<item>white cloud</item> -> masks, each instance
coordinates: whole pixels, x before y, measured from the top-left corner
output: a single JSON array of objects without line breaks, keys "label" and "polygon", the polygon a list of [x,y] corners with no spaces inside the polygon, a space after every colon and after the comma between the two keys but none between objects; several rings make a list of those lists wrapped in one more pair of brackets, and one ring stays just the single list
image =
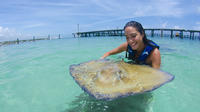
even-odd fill
[{"label": "white cloud", "polygon": [[128,17],[118,17],[120,18],[116,18],[104,20],[99,21],[89,24],[83,26],[85,27],[89,27],[95,25],[103,24],[108,23],[114,21],[125,19],[130,18]]},{"label": "white cloud", "polygon": [[200,30],[200,21],[199,21],[197,22],[196,23],[196,24],[193,28],[193,30]]},{"label": "white cloud", "polygon": [[200,30],[200,25],[199,26],[195,26],[194,25],[193,30]]},{"label": "white cloud", "polygon": [[26,25],[25,28],[31,28],[40,27],[46,25],[43,23],[36,23],[38,24],[34,24]]},{"label": "white cloud", "polygon": [[168,24],[166,21],[164,24],[163,22],[162,26],[161,24],[162,28],[166,28]]},{"label": "white cloud", "polygon": [[[103,14],[108,17],[109,16],[114,18],[111,19],[99,20],[95,22],[85,25],[87,27],[98,24],[108,23],[112,21],[121,20],[130,18],[141,17],[153,16],[172,17],[179,17],[183,15],[184,14],[182,9],[181,9],[179,5],[180,5],[179,1],[169,0],[151,0],[148,2],[133,0],[126,0],[123,2],[117,2],[114,0],[90,0],[93,2],[89,4],[91,5],[95,5],[103,9],[101,12]],[[162,26],[163,28],[167,27],[167,22],[165,23],[163,23]]]},{"label": "white cloud", "polygon": [[174,29],[181,29],[180,26],[174,26]]},{"label": "white cloud", "polygon": [[112,4],[106,4],[107,2],[106,1],[98,0],[91,0],[91,2],[92,2],[96,5],[102,8],[107,11],[113,11],[115,9],[112,8]]},{"label": "white cloud", "polygon": [[179,17],[183,15],[183,10],[180,5],[179,1],[169,0],[151,0],[147,2],[141,1],[131,0],[127,0],[123,2],[117,2],[114,0],[90,0],[98,6],[102,8],[106,11],[108,12],[104,12],[109,14],[111,13],[116,15],[117,16],[128,16],[137,17],[154,16],[170,16]]},{"label": "white cloud", "polygon": [[197,12],[200,13],[200,6],[198,7],[197,8]]},{"label": "white cloud", "polygon": [[[72,6],[81,6],[81,4],[77,4],[69,3],[58,3],[60,2],[57,3],[53,2],[55,3],[51,2],[47,2],[45,3],[46,2],[42,3],[42,6],[43,5],[54,6],[65,6],[63,7]],[[41,2],[40,4],[37,5],[41,5]]]},{"label": "white cloud", "polygon": [[200,21],[195,23],[198,25],[200,25]]},{"label": "white cloud", "polygon": [[183,15],[183,11],[180,7],[179,4],[181,4],[177,1],[171,0],[152,0],[150,4],[147,6],[151,6],[151,9],[150,7],[148,11],[147,9],[148,13],[146,14],[150,15],[161,16],[172,16],[177,17]]},{"label": "white cloud", "polygon": [[9,5],[13,5],[17,7],[31,7],[35,6],[33,7],[42,6],[48,6],[52,7],[53,6],[68,7],[71,6],[69,7],[76,6],[81,6],[82,4],[73,3],[61,2],[51,2],[47,1],[49,2],[45,1],[47,2],[42,1],[44,2],[38,1],[40,2],[36,1],[31,1],[27,2],[23,1],[19,2],[21,1],[16,2],[12,1],[14,2],[8,3]]},{"label": "white cloud", "polygon": [[13,29],[10,29],[6,27],[5,28],[1,26],[0,27],[0,41],[6,41],[11,40],[15,40],[20,37],[22,37],[22,34],[18,33]]}]

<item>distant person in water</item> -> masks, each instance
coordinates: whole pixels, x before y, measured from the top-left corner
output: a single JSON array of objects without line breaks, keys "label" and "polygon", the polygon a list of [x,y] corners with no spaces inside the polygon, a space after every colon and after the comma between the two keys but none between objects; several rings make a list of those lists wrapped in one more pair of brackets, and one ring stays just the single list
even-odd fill
[{"label": "distant person in water", "polygon": [[126,57],[134,63],[139,64],[143,64],[150,65],[151,67],[159,69],[160,68],[161,60],[160,54],[159,47],[156,43],[152,41],[147,39],[145,32],[141,24],[135,21],[130,21],[124,26],[124,30],[126,38],[126,42],[122,44],[118,47],[110,51],[105,53],[101,58],[102,59],[106,58],[108,56],[123,52],[124,51],[126,51]]}]

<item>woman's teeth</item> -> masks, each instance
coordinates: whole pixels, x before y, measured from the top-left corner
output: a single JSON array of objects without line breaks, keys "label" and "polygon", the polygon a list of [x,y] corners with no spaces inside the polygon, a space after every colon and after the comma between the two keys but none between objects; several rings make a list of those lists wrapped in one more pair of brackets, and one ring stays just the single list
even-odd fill
[{"label": "woman's teeth", "polygon": [[135,42],[131,44],[133,45],[131,46],[135,46],[136,42]]}]

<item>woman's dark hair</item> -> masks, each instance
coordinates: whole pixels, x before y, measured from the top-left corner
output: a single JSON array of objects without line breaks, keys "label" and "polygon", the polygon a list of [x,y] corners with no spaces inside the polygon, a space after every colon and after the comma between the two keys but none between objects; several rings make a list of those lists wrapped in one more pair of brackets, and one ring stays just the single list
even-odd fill
[{"label": "woman's dark hair", "polygon": [[126,24],[124,27],[124,31],[125,29],[125,28],[129,27],[133,27],[136,28],[137,31],[141,33],[139,34],[143,34],[144,35],[143,40],[144,44],[147,44],[148,42],[148,40],[146,36],[145,31],[141,24],[139,22],[133,21],[131,21],[127,23]]}]

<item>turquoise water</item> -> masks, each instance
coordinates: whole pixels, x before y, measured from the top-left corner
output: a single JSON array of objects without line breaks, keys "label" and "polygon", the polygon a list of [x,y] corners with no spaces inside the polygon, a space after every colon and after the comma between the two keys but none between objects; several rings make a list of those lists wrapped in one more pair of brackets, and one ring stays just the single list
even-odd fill
[{"label": "turquoise water", "polygon": [[[100,58],[105,52],[114,48],[126,40],[124,37],[109,37],[105,38],[70,38],[54,40],[48,40],[33,42],[29,42],[16,45],[2,46],[0,48],[0,112],[189,112],[187,111],[198,112],[200,108],[199,104],[200,100],[200,51],[200,41],[196,40],[162,38],[150,38],[159,44],[161,48],[160,49],[162,61],[161,69],[174,75],[175,77],[174,81],[165,85],[158,89],[152,92],[118,99],[111,101],[98,101],[84,93],[71,77],[69,73],[69,65]],[[111,59],[119,59],[125,55],[125,53],[120,54],[108,57]]]}]

